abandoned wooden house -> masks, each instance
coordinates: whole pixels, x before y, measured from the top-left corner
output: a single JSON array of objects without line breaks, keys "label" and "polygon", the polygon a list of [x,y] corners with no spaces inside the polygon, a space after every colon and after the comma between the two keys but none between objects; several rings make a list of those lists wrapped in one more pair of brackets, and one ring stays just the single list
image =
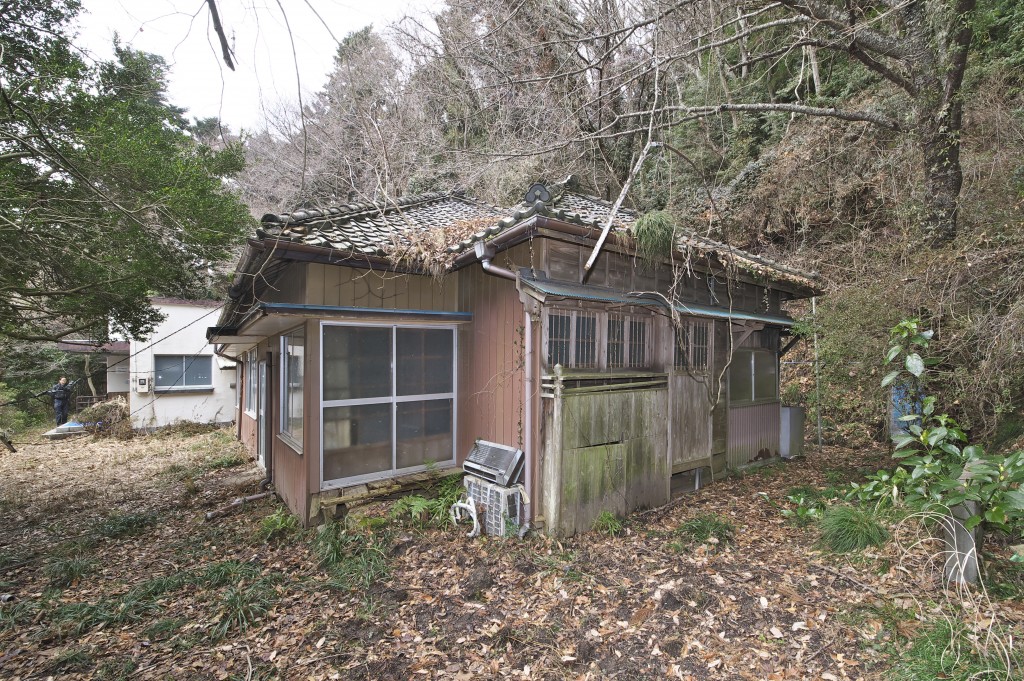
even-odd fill
[{"label": "abandoned wooden house", "polygon": [[780,307],[784,301],[814,295],[814,282],[807,275],[691,233],[679,239],[671,258],[638,258],[630,230],[639,217],[629,210],[618,210],[609,238],[585,280],[583,267],[613,206],[579,192],[572,178],[558,185],[533,185],[522,205],[502,210],[457,193],[435,194],[267,216],[239,262],[228,303],[208,337],[220,354],[241,362],[237,434],[267,470],[280,496],[307,525],[379,481],[460,465],[477,438],[513,446],[525,452],[525,484],[532,525],[555,535],[587,530],[601,510],[622,514],[668,502],[674,473],[739,466],[778,454],[780,439],[779,358],[793,321]]}]

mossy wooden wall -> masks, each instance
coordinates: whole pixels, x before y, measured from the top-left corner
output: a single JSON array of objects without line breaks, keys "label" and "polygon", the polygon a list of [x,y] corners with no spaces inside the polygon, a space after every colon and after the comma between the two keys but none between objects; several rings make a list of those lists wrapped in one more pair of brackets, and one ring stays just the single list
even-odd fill
[{"label": "mossy wooden wall", "polygon": [[556,398],[545,400],[547,425],[544,470],[545,511],[551,534],[570,535],[590,529],[595,518],[604,510],[622,516],[638,509],[661,505],[669,501],[670,461],[667,445],[668,392],[666,388],[640,390],[619,390],[574,394],[570,392]]}]

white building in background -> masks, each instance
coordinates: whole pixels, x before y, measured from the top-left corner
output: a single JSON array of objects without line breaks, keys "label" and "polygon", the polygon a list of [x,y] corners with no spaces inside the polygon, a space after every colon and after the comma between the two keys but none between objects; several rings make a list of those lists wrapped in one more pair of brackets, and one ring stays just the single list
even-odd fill
[{"label": "white building in background", "polygon": [[128,343],[127,354],[107,354],[107,395],[127,394],[133,428],[155,428],[185,421],[204,423],[230,423],[236,418],[236,367],[234,362],[215,355],[213,348],[206,340],[206,329],[215,323],[221,303],[214,301],[193,301],[171,298],[154,297],[150,303],[166,317],[146,341],[133,340]]}]

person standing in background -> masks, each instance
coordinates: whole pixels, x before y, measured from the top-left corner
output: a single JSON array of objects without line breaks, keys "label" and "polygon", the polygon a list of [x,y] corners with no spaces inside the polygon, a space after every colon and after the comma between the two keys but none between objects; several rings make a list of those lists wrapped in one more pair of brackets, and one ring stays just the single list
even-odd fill
[{"label": "person standing in background", "polygon": [[53,396],[56,423],[58,427],[67,422],[68,418],[68,412],[74,383],[69,384],[66,377],[62,376],[59,380],[47,393]]}]

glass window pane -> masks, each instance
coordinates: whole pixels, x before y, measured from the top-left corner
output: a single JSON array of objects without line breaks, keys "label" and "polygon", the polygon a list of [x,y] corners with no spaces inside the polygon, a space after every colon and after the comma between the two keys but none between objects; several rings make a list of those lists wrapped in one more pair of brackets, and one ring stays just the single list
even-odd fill
[{"label": "glass window pane", "polygon": [[754,399],[774,399],[778,398],[777,385],[777,366],[774,354],[766,352],[754,352]]},{"label": "glass window pane", "polygon": [[392,392],[391,363],[392,348],[390,327],[325,326],[323,330],[323,391],[325,401],[389,396]]},{"label": "glass window pane", "polygon": [[729,370],[729,390],[730,402],[748,402],[752,400],[752,385],[751,352],[736,350],[733,355]]},{"label": "glass window pane", "polygon": [[576,358],[575,366],[582,368],[592,368],[596,366],[596,345],[597,323],[596,315],[591,313],[579,312],[576,318],[575,358]]},{"label": "glass window pane", "polygon": [[570,348],[571,316],[567,314],[560,314],[551,311],[548,315],[548,365],[553,368],[556,364],[565,367],[570,367],[570,358],[569,354]]},{"label": "glass window pane", "polygon": [[391,425],[392,403],[323,408],[323,480],[328,481],[391,470],[392,464]]},{"label": "glass window pane", "polygon": [[423,395],[453,392],[453,364],[454,354],[453,331],[449,329],[426,329],[398,328],[397,333],[396,360],[397,364],[396,385],[398,395]]},{"label": "glass window pane", "polygon": [[154,356],[155,387],[181,387],[183,383],[184,372],[183,357],[179,355],[172,356]]},{"label": "glass window pane", "polygon": [[303,434],[303,415],[304,353],[304,336],[302,332],[294,332],[284,338],[282,364],[282,393],[283,397],[282,416],[282,431],[301,443]]},{"label": "glass window pane", "polygon": [[212,358],[209,356],[185,357],[185,368],[183,384],[187,386],[212,386]]},{"label": "glass window pane", "polygon": [[625,322],[621,315],[610,313],[608,316],[608,355],[607,364],[608,368],[620,368],[624,366],[625,362]]},{"label": "glass window pane", "polygon": [[449,399],[398,403],[396,427],[397,435],[397,465],[399,469],[422,465],[428,462],[447,462],[453,458],[453,430],[452,425],[453,401]]}]

